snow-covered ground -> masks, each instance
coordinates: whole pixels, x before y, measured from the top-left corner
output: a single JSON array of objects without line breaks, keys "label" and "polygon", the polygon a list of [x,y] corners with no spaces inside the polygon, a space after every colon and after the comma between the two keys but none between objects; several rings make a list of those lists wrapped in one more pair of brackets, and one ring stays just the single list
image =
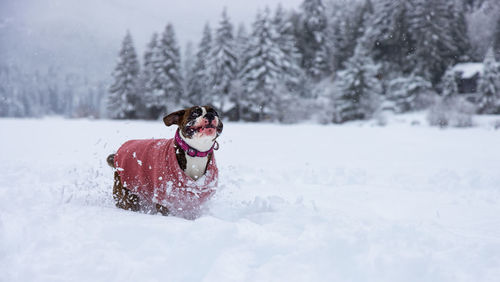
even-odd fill
[{"label": "snow-covered ground", "polygon": [[129,212],[115,208],[111,198],[112,171],[105,163],[106,156],[128,139],[173,137],[174,128],[165,128],[161,122],[133,122],[49,119],[35,120],[1,119],[0,125],[0,281],[420,281],[498,281],[500,274],[500,131],[485,126],[469,129],[445,129],[429,128],[422,123],[412,126],[405,122],[394,122],[385,127],[373,126],[369,123],[352,123],[344,126],[248,124],[226,123],[216,156],[220,171],[220,188],[210,203],[210,212],[195,221]]}]

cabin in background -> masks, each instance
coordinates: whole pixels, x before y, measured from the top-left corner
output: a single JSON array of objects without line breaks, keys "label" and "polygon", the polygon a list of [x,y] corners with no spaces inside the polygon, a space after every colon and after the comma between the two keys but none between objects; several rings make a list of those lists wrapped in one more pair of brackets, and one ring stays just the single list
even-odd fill
[{"label": "cabin in background", "polygon": [[455,72],[457,83],[459,93],[467,96],[466,99],[472,102],[476,102],[477,95],[477,91],[479,80],[483,72],[484,67],[483,63],[477,63],[472,62],[468,63],[460,63],[454,66],[452,70]]}]

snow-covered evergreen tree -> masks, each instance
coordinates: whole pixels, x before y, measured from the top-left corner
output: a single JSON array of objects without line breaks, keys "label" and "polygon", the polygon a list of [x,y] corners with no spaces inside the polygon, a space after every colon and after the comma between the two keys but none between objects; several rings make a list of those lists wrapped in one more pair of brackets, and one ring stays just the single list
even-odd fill
[{"label": "snow-covered evergreen tree", "polygon": [[139,73],[140,69],[139,64],[131,36],[128,31],[122,43],[122,46],[119,55],[118,62],[113,73],[113,82],[109,90],[108,101],[108,109],[110,117],[121,119],[130,119],[137,118],[137,106],[139,102],[138,90],[139,88]]},{"label": "snow-covered evergreen tree", "polygon": [[301,15],[300,37],[297,38],[298,42],[298,47],[302,55],[302,61],[301,66],[311,78],[318,80],[329,74],[331,67],[329,61],[330,56],[329,53],[330,49],[327,43],[327,19],[325,11],[325,7],[322,0],[305,0],[301,5],[302,12]]},{"label": "snow-covered evergreen tree", "polygon": [[17,67],[14,67],[10,65],[0,65],[0,116],[5,117],[21,117],[32,116],[26,104],[25,103],[27,99],[25,97],[26,91],[23,90],[23,86],[27,84],[26,78]]},{"label": "snow-covered evergreen tree", "polygon": [[[192,42],[188,41],[185,47],[182,62],[183,62],[182,69],[182,76],[184,79],[184,89],[188,90],[189,81],[191,81],[194,75],[194,72],[193,72],[196,59],[194,52],[194,48]],[[182,102],[188,106],[191,104],[188,100],[187,97],[190,95],[187,93],[185,93],[185,97],[183,97]]]},{"label": "snow-covered evergreen tree", "polygon": [[212,100],[209,102],[223,112],[229,109],[227,107],[231,98],[230,95],[230,89],[231,83],[234,79],[237,73],[238,64],[233,33],[233,26],[228,18],[225,8],[215,34],[207,64],[209,90],[211,95]]},{"label": "snow-covered evergreen tree", "polygon": [[235,53],[237,57],[238,61],[238,73],[240,69],[241,71],[241,62],[244,58],[246,49],[248,48],[249,36],[245,26],[242,22],[239,24],[235,40]]},{"label": "snow-covered evergreen tree", "polygon": [[470,40],[468,36],[467,24],[466,15],[466,6],[456,1],[448,1],[449,17],[448,15],[451,26],[449,28],[452,38],[455,43],[456,47],[456,52],[455,56],[452,61],[454,63],[458,61],[465,60],[470,60],[471,46]]},{"label": "snow-covered evergreen tree", "polygon": [[193,68],[189,77],[188,84],[187,88],[188,94],[187,98],[188,102],[194,105],[202,105],[210,103],[212,101],[209,96],[211,95],[208,82],[209,76],[208,78],[207,61],[209,60],[210,50],[212,43],[212,36],[210,27],[207,22],[204,27],[201,40],[199,44]]},{"label": "snow-covered evergreen tree", "polygon": [[[495,56],[496,60],[500,61],[500,16],[498,16],[498,17],[495,29],[493,45],[493,49]],[[500,9],[499,10],[500,12]]]},{"label": "snow-covered evergreen tree", "polygon": [[434,92],[432,89],[432,84],[427,80],[421,77],[413,75],[405,77],[398,77],[390,81],[387,88],[386,99],[391,102],[393,110],[397,113],[401,113],[409,111],[421,109],[429,105],[431,97],[430,97]]},{"label": "snow-covered evergreen tree", "polygon": [[330,15],[328,27],[329,44],[331,45],[331,60],[333,63],[333,70],[340,70],[344,68],[343,63],[354,54],[355,48],[365,32],[366,28],[370,26],[371,17],[373,12],[373,6],[371,0],[358,0],[349,2],[349,6],[344,2],[332,2],[327,7]]},{"label": "snow-covered evergreen tree", "polygon": [[366,43],[374,59],[379,62],[388,62],[392,72],[408,72],[412,70],[414,66],[408,59],[408,55],[413,51],[413,41],[409,29],[409,15],[413,8],[410,0],[402,0],[398,1],[388,0],[382,0],[374,2],[374,14],[362,40]]},{"label": "snow-covered evergreen tree", "polygon": [[496,114],[500,113],[500,74],[499,65],[496,61],[493,53],[493,49],[491,47],[487,53],[483,62],[484,66],[484,70],[482,75],[479,80],[478,87],[479,98],[478,109],[479,113],[486,114]]},{"label": "snow-covered evergreen tree", "polygon": [[334,107],[335,114],[333,118],[334,122],[340,123],[351,120],[360,119],[365,119],[370,118],[378,106],[378,101],[382,91],[381,83],[377,77],[377,67],[368,54],[367,50],[360,44],[356,47],[355,54],[345,64],[345,70],[339,72],[337,78],[337,82],[339,90],[337,94],[334,98]]},{"label": "snow-covered evergreen tree", "polygon": [[152,36],[150,41],[146,47],[143,57],[143,76],[147,81],[145,82],[151,83],[155,81],[151,78],[153,78],[154,72],[154,66],[155,52],[158,40],[158,35],[155,31]]},{"label": "snow-covered evergreen tree", "polygon": [[293,28],[288,15],[280,3],[276,8],[274,16],[272,19],[272,23],[277,33],[276,37],[276,41],[280,47],[284,52],[288,54],[298,53],[293,56],[300,56],[294,40]]},{"label": "snow-covered evergreen tree", "polygon": [[243,61],[243,67],[240,74],[242,82],[245,88],[246,98],[246,108],[248,108],[253,112],[258,114],[258,120],[273,118],[274,108],[278,102],[277,100],[278,96],[276,92],[280,84],[284,84],[283,77],[284,79],[283,64],[285,61],[285,56],[277,42],[277,34],[271,22],[269,9],[266,8],[263,13],[259,12],[253,25],[252,33],[246,55]]},{"label": "snow-covered evergreen tree", "polygon": [[460,53],[461,49],[455,41],[454,36],[456,34],[453,30],[454,10],[450,8],[450,3],[446,0],[412,0],[413,4],[409,22],[411,35],[414,40],[414,46],[415,50],[413,58],[415,63],[416,73],[428,79],[434,84],[438,82],[447,67],[451,64],[457,61],[462,54]]},{"label": "snow-covered evergreen tree", "polygon": [[285,11],[280,4],[276,7],[274,18],[272,19],[272,23],[276,32],[276,43],[283,53],[283,59],[281,63],[285,88],[287,92],[295,94],[304,92],[304,73],[300,66],[301,56],[298,49],[295,37],[292,23],[289,16]]},{"label": "snow-covered evergreen tree", "polygon": [[372,2],[372,0],[364,0],[362,6],[358,9],[358,13],[354,13],[355,18],[354,31],[356,40],[357,39],[361,38],[372,23],[372,19],[374,11],[374,6]]},{"label": "snow-covered evergreen tree", "polygon": [[169,23],[166,27],[156,47],[154,63],[154,67],[159,86],[159,90],[154,91],[152,96],[148,96],[147,105],[149,111],[155,114],[156,118],[160,115],[166,113],[170,108],[175,107],[180,104],[184,92],[183,87],[183,79],[181,71],[180,52],[177,42],[173,26]]},{"label": "snow-covered evergreen tree", "polygon": [[[491,39],[494,38],[495,26],[500,27],[498,26],[500,11],[500,1],[492,0],[498,2],[494,5],[486,5],[470,6],[467,2],[465,7],[469,7],[466,14],[467,29],[468,31],[467,35],[470,40],[471,48],[470,54],[474,61],[482,61],[487,51],[491,46]],[[470,0],[462,0],[465,2],[472,1]],[[500,60],[500,56],[495,59]]]},{"label": "snow-covered evergreen tree", "polygon": [[8,116],[9,106],[12,102],[11,101],[11,96],[10,92],[7,87],[8,79],[7,72],[7,68],[2,66],[0,66],[0,117],[6,117]]},{"label": "snow-covered evergreen tree", "polygon": [[351,57],[354,51],[354,47],[352,45],[352,40],[350,40],[352,33],[350,32],[348,19],[345,14],[340,11],[342,10],[336,10],[335,14],[332,18],[328,35],[329,35],[329,40],[332,44],[331,55],[331,59],[334,70],[338,71],[343,69],[343,65],[345,61]]},{"label": "snow-covered evergreen tree", "polygon": [[444,99],[448,99],[458,95],[457,75],[454,71],[452,67],[449,67],[443,76],[441,84],[441,95]]},{"label": "snow-covered evergreen tree", "polygon": [[12,87],[11,69],[6,65],[0,65],[0,117],[10,117],[14,116],[13,111],[15,106],[16,108],[16,112],[18,107],[16,105],[18,101],[13,97],[14,91],[11,89]]},{"label": "snow-covered evergreen tree", "polygon": [[242,81],[240,76],[238,75],[242,70],[247,48],[248,48],[249,38],[245,25],[242,23],[239,24],[235,40],[235,52],[237,59],[237,74],[230,84],[231,94],[229,100],[232,106],[232,108],[225,112],[225,117],[232,121],[236,121],[240,120],[244,117],[244,113],[243,104],[245,104],[245,97],[246,97]]},{"label": "snow-covered evergreen tree", "polygon": [[142,82],[143,95],[142,98],[145,105],[143,116],[148,119],[154,119],[158,118],[159,114],[157,105],[151,104],[158,92],[162,92],[161,87],[158,76],[159,72],[156,71],[157,48],[158,42],[158,35],[155,31],[152,36],[150,41],[146,47],[143,58],[143,63],[142,74],[141,78]]}]

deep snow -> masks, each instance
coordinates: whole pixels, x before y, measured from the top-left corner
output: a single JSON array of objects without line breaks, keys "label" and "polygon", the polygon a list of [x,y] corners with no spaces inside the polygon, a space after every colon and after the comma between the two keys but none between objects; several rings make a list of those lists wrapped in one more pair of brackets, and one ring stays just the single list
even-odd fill
[{"label": "deep snow", "polygon": [[373,126],[368,123],[352,123],[346,126],[247,124],[226,123],[220,141],[221,148],[216,154],[220,172],[220,186],[215,198],[211,200],[209,213],[194,221],[129,212],[115,208],[111,199],[112,172],[104,159],[128,139],[173,137],[174,128],[165,128],[161,122],[133,122],[49,119],[37,120],[0,119],[0,281],[493,281],[498,281],[500,273],[500,132],[486,126],[470,129],[440,129],[397,123],[384,127]]}]

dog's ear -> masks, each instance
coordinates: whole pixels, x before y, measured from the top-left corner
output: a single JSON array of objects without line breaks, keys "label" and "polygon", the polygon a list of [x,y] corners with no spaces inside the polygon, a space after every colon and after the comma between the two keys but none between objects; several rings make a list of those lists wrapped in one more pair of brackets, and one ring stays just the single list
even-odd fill
[{"label": "dog's ear", "polygon": [[217,135],[220,135],[222,133],[223,127],[222,119],[220,118],[219,117],[219,122],[217,128],[216,127],[217,133]]},{"label": "dog's ear", "polygon": [[163,120],[166,126],[170,126],[174,124],[180,125],[179,124],[179,123],[181,119],[184,115],[185,114],[185,110],[179,110],[181,111],[174,112],[164,117]]}]

